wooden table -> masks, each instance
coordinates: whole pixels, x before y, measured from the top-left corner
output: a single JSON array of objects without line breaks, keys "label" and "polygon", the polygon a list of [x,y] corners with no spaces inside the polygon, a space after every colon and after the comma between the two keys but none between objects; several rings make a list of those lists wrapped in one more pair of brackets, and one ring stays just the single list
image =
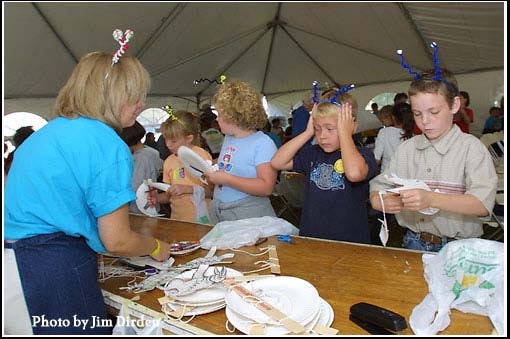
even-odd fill
[{"label": "wooden table", "polygon": [[[427,284],[424,278],[422,260],[422,252],[368,245],[362,245],[300,237],[293,237],[295,243],[291,244],[278,241],[275,237],[270,237],[268,241],[256,247],[252,246],[240,248],[253,253],[259,252],[259,247],[276,246],[281,268],[281,274],[301,278],[313,284],[322,298],[329,302],[334,311],[334,321],[331,327],[337,329],[340,335],[363,335],[368,333],[349,320],[349,310],[351,305],[360,302],[368,302],[391,310],[404,316],[407,322],[414,307],[424,299],[428,292]],[[132,228],[143,234],[154,236],[172,242],[184,240],[198,240],[210,230],[208,226],[165,219],[131,215]],[[230,334],[225,328],[226,318],[224,309],[212,313],[196,316],[190,323],[181,325],[178,321],[171,322],[175,333],[196,334],[212,333],[221,335]],[[491,334],[493,327],[488,317],[464,313],[451,309],[451,322],[448,328],[440,334],[464,334],[468,335]],[[132,299],[136,294],[117,289],[127,284],[128,278],[113,278],[100,285],[107,299],[111,300]],[[234,263],[227,266],[240,271],[248,271],[258,268],[253,263],[258,260],[267,260],[267,255],[260,257],[254,257],[235,251]],[[161,307],[157,300],[165,295],[161,290],[157,289],[152,291],[140,293],[140,299],[136,304],[161,313]],[[177,264],[184,263],[195,258],[206,256],[207,250],[200,250],[187,255],[175,257]],[[414,334],[409,327],[400,334]],[[226,250],[216,252],[220,255],[230,251]],[[269,269],[258,274],[270,274]],[[242,334],[237,331],[233,334]]]}]

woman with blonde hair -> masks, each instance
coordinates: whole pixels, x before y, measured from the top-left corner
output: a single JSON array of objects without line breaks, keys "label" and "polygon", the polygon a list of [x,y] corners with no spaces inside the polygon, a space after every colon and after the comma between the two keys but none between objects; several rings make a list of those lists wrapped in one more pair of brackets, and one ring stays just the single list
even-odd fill
[{"label": "woman with blonde hair", "polygon": [[[58,117],[31,135],[19,149],[13,162],[5,188],[4,269],[6,280],[4,291],[10,311],[6,313],[6,332],[12,334],[111,334],[111,328],[95,325],[108,320],[102,294],[97,282],[98,274],[97,253],[107,252],[120,256],[137,256],[148,255],[159,261],[168,260],[170,253],[170,244],[132,231],[129,224],[128,203],[136,198],[131,182],[133,171],[133,159],[129,149],[117,133],[133,124],[141,112],[150,83],[149,74],[137,59],[125,56],[112,63],[112,53],[93,52],[83,56],[57,97],[55,110]],[[58,321],[60,326],[47,326]]]}]

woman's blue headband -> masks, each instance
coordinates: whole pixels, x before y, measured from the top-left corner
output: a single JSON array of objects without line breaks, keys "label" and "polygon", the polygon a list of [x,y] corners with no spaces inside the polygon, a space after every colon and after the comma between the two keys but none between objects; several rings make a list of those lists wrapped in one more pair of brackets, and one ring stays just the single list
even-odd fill
[{"label": "woman's blue headband", "polygon": [[318,96],[318,82],[314,80],[313,84],[314,92],[313,98],[313,102],[316,104],[328,102],[328,103],[332,103],[341,107],[342,103],[338,103],[336,100],[339,95],[355,88],[354,84],[347,85],[338,90],[331,99],[322,101],[319,101]]}]

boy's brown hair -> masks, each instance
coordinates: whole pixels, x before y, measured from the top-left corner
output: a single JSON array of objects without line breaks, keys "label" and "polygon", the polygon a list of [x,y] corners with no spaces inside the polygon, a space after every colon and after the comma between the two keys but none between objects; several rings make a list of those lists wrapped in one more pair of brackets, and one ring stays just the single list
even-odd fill
[{"label": "boy's brown hair", "polygon": [[435,80],[436,71],[435,69],[431,69],[420,74],[420,80],[415,80],[411,83],[408,94],[411,96],[421,93],[441,94],[448,103],[451,109],[453,106],[455,97],[459,95],[458,84],[453,74],[448,70],[443,68],[441,71],[441,80]]}]

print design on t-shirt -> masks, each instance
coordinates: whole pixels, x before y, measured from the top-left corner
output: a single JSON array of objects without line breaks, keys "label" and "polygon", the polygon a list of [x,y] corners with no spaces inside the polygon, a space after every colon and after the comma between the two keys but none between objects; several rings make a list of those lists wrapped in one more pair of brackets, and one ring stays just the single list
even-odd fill
[{"label": "print design on t-shirt", "polygon": [[310,180],[315,183],[318,188],[322,190],[341,190],[345,189],[345,183],[343,174],[338,173],[334,170],[334,166],[331,164],[321,163],[316,167],[312,169],[310,176]]}]

